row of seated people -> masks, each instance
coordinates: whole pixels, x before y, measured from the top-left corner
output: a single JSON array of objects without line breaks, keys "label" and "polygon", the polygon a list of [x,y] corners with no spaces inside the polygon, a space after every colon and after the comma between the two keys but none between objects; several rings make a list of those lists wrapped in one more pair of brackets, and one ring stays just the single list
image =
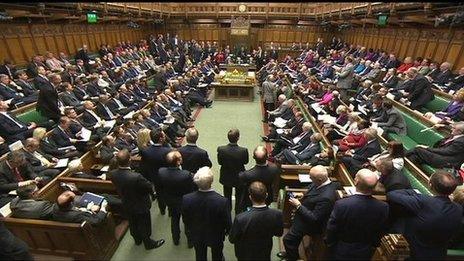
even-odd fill
[{"label": "row of seated people", "polygon": [[[369,127],[369,122],[358,117],[356,113],[349,114],[349,108],[342,106],[330,106],[332,102],[336,104],[341,105],[341,101],[333,102],[332,97],[323,109],[329,112],[333,112],[337,116],[336,120],[331,125],[332,128],[324,128],[324,132],[328,136],[332,136],[331,140],[340,145],[340,148],[348,152],[341,155],[341,160],[347,164],[350,169],[350,173],[355,173],[361,169],[367,167],[371,168],[377,172],[379,184],[375,191],[384,191],[389,192],[400,189],[411,189],[411,185],[407,177],[401,172],[404,166],[404,162],[405,152],[402,144],[395,141],[390,142],[387,151],[381,152],[380,145],[377,139],[377,130]],[[317,231],[309,230],[300,224],[304,221],[298,222],[295,217],[294,224],[287,236],[284,237],[284,245],[287,253],[282,253],[281,256],[286,257],[292,260],[297,258],[298,246],[304,234],[318,237],[321,234]],[[283,128],[278,128],[274,126],[271,130],[271,134],[277,134],[277,140],[275,136],[269,136],[263,139],[271,141],[275,138],[276,144],[274,149],[283,142],[291,146],[291,139],[280,136],[293,133],[299,127],[283,125]],[[431,258],[432,252],[422,253],[418,248],[418,242],[410,231],[401,229],[397,230],[393,224],[390,228],[392,232],[405,234],[411,246],[412,256],[419,256],[423,255]],[[297,209],[295,216],[306,222],[319,222],[320,218],[316,220],[308,218],[310,214],[320,213],[317,205],[314,201],[310,202],[309,197],[304,206],[308,209],[303,210]],[[325,152],[321,152],[319,144],[316,144],[317,139],[306,134],[306,149],[310,152],[312,147],[314,150],[313,158],[308,158],[306,162],[310,162],[322,156],[325,156]],[[440,230],[437,234],[442,233],[443,239],[440,251],[443,257],[450,240],[454,235]],[[339,249],[344,254],[344,258],[348,257],[360,257],[348,251],[360,251],[357,253],[362,253],[361,249],[348,247],[345,249]],[[328,226],[327,242],[330,248],[342,246],[330,244],[330,227]],[[279,97],[280,108],[287,109],[289,103],[284,104],[285,99]],[[385,106],[381,105],[380,109],[391,110],[391,103],[385,102]],[[286,112],[291,115],[287,122],[294,120],[298,121],[299,116],[293,115],[288,111]],[[301,133],[309,132],[304,129],[306,123],[306,129],[310,129],[310,124],[303,122]],[[460,225],[456,214],[455,221],[451,226],[456,227]],[[275,160],[289,163],[287,157]],[[455,182],[455,177],[448,174],[447,178]],[[350,226],[344,226],[342,229],[346,231],[351,230]],[[360,146],[351,152],[349,146]],[[440,213],[435,213],[445,219],[450,218]],[[358,226],[356,232],[353,230],[352,234],[357,234],[361,230]],[[300,202],[293,202],[296,207],[302,206]],[[312,188],[311,184],[307,194],[311,194]],[[265,82],[262,89],[265,90],[264,85],[274,85]],[[442,157],[438,162],[447,162]],[[295,149],[294,151],[295,155],[301,156]],[[459,148],[459,143],[455,143],[455,148]],[[278,125],[281,122],[275,121],[273,123]],[[339,98],[335,92],[335,100]],[[332,129],[336,129],[339,131],[334,133]],[[449,150],[451,148],[445,148],[441,151]],[[294,164],[303,162],[289,162]],[[363,251],[372,251],[368,248]],[[457,240],[453,245],[459,244]],[[342,135],[349,134],[349,137]],[[362,146],[357,145],[358,141]],[[367,254],[365,258],[370,257]],[[452,185],[456,186],[457,182]],[[326,219],[330,216],[327,214]],[[268,113],[272,114],[272,110]],[[375,223],[371,224],[375,227]]]}]

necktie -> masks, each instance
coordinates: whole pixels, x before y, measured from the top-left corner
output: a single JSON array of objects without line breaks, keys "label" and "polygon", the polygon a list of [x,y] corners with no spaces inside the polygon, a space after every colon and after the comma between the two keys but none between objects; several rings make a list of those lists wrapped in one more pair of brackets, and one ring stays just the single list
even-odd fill
[{"label": "necktie", "polygon": [[19,182],[24,181],[24,180],[20,173],[18,168],[16,167],[12,169],[16,179]]},{"label": "necktie", "polygon": [[105,105],[103,105],[103,106],[111,119],[112,117],[113,119],[114,115],[111,111],[112,110],[108,110],[110,109]]},{"label": "necktie", "polygon": [[41,161],[42,166],[48,166],[46,165],[50,164],[50,160],[49,162],[46,158],[36,151],[33,154],[35,157]]}]

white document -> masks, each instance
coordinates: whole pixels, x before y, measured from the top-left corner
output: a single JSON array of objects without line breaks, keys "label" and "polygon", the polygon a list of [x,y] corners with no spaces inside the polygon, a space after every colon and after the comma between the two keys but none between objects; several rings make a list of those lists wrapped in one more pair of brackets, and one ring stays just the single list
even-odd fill
[{"label": "white document", "polygon": [[300,182],[303,183],[308,183],[312,182],[312,181],[309,174],[299,174],[298,177]]},{"label": "white document", "polygon": [[82,139],[78,141],[89,141],[92,133],[92,131],[87,129],[83,127],[80,132],[81,132],[81,137]]},{"label": "white document", "polygon": [[287,120],[282,119],[284,118],[279,117],[275,119],[273,123],[276,127],[281,128],[283,128],[287,122]]},{"label": "white document", "polygon": [[10,208],[10,203],[9,203],[5,205],[1,208],[0,209],[0,214],[4,217],[5,217],[9,216],[12,212]]},{"label": "white document", "polygon": [[310,105],[312,106],[311,107],[318,113],[320,113],[322,110],[321,104],[320,106],[318,103],[314,103]]},{"label": "white document", "polygon": [[343,187],[345,191],[348,195],[355,195],[353,194],[357,191],[356,190],[354,186],[346,186],[344,187]]},{"label": "white document", "polygon": [[216,86],[221,84],[218,82],[212,82],[211,85],[215,85]]},{"label": "white document", "polygon": [[55,166],[53,167],[56,168],[63,168],[67,167],[69,159],[67,158],[62,158],[64,159],[59,159],[59,160]]},{"label": "white document", "polygon": [[249,72],[248,73],[248,77],[253,77],[254,79],[255,75],[255,72],[251,71]]},{"label": "white document", "polygon": [[199,83],[198,88],[203,88],[207,86],[207,84],[203,83],[201,84],[200,85]]},{"label": "white document", "polygon": [[164,119],[163,123],[170,124],[174,123],[175,120],[174,117],[173,117],[169,115],[170,116],[167,116],[165,120]]},{"label": "white document", "polygon": [[106,127],[113,128],[114,124],[115,126],[116,120],[111,120],[109,121],[105,121],[104,127]]},{"label": "white document", "polygon": [[350,111],[353,111],[354,110],[354,106],[355,105],[351,104],[349,106]]},{"label": "white document", "polygon": [[284,129],[278,129],[276,130],[277,134],[281,134],[284,133]]},{"label": "white document", "polygon": [[122,118],[127,119],[131,119],[132,117],[135,113],[135,111],[132,111],[128,113]]},{"label": "white document", "polygon": [[393,94],[389,93],[387,93],[386,96],[388,98],[394,100],[395,96]]},{"label": "white document", "polygon": [[13,151],[18,150],[23,148],[23,144],[22,144],[21,140],[19,140],[9,145],[10,152],[11,151]]},{"label": "white document", "polygon": [[102,172],[108,172],[109,168],[109,165],[107,165],[103,167],[99,170]]},{"label": "white document", "polygon": [[365,115],[367,115],[367,113],[364,108],[363,106],[358,106],[358,108],[359,112],[360,112]]},{"label": "white document", "polygon": [[76,147],[71,145],[72,146],[61,147],[57,149],[60,150],[69,150],[67,149],[72,150],[76,150]]}]

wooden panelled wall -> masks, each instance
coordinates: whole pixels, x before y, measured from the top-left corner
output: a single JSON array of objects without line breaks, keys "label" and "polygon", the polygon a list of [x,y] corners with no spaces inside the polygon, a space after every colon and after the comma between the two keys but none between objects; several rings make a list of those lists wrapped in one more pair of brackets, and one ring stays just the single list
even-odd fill
[{"label": "wooden panelled wall", "polygon": [[[250,33],[251,44],[253,48],[257,48],[257,46],[264,46],[269,44],[272,42],[282,47],[287,47],[291,46],[293,42],[297,43],[301,42],[304,44],[307,42],[314,45],[318,37],[329,39],[329,34],[319,29],[318,27],[306,26],[300,28],[293,26],[278,26],[280,27],[262,28],[251,28]],[[181,39],[188,40],[194,39],[198,41],[216,41],[221,46],[228,45],[230,40],[230,28],[220,26],[215,24],[207,25],[181,25],[183,24],[167,26],[162,31],[162,33],[178,34]]]},{"label": "wooden panelled wall", "polygon": [[360,28],[350,30],[339,34],[341,38],[349,43],[360,45],[368,48],[381,49],[395,54],[398,58],[403,59],[408,56],[415,58],[418,57],[429,58],[437,62],[442,62],[447,61],[451,63],[455,72],[464,66],[464,30],[430,29],[406,28],[381,28],[364,29]]},{"label": "wooden panelled wall", "polygon": [[99,24],[95,25],[83,24],[68,24],[64,25],[60,24],[0,24],[1,38],[0,59],[9,58],[17,65],[23,65],[28,63],[33,55],[38,54],[44,55],[47,51],[51,51],[56,55],[60,52],[66,53],[70,58],[75,56],[76,51],[86,43],[91,53],[99,49],[100,44],[105,43],[114,46],[117,42],[129,40],[134,43],[147,36],[149,30],[143,29],[133,29],[129,28],[124,24]]}]

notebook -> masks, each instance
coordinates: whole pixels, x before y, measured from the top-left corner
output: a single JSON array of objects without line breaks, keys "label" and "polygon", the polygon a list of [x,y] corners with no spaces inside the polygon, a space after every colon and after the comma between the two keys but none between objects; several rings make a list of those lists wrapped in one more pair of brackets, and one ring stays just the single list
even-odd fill
[{"label": "notebook", "polygon": [[91,202],[92,202],[96,205],[101,206],[101,204],[104,200],[104,197],[101,196],[90,192],[85,192],[78,203],[79,208],[80,207],[85,207]]}]

